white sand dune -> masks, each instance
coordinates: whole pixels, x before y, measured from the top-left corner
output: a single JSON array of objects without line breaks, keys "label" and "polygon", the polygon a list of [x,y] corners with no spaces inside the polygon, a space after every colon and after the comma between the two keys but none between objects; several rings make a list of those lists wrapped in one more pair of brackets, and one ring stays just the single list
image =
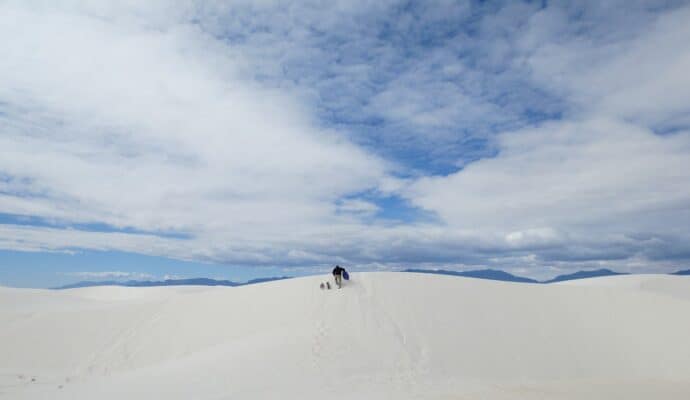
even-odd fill
[{"label": "white sand dune", "polygon": [[53,291],[0,288],[0,398],[23,399],[401,399],[690,399],[690,278],[675,276],[622,276],[551,285],[520,284],[411,273],[355,273],[347,288],[322,292],[317,285],[324,277],[310,277],[242,287],[95,288]]}]

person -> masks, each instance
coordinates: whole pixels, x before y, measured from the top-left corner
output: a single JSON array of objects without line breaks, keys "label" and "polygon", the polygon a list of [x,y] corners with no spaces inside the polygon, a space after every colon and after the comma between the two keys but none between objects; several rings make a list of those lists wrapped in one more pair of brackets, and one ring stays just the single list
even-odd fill
[{"label": "person", "polygon": [[343,268],[338,265],[336,265],[332,272],[333,276],[334,276],[336,285],[340,288],[342,287],[342,280],[343,272],[345,271],[344,268]]}]

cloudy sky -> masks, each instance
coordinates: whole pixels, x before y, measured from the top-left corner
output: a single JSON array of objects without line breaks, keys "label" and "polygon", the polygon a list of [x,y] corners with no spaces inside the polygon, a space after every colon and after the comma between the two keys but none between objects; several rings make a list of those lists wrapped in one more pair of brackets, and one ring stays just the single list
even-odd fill
[{"label": "cloudy sky", "polygon": [[301,1],[6,1],[0,4],[0,284],[42,287],[80,279],[203,276],[240,279],[271,275],[298,275],[325,271],[336,262],[360,270],[393,270],[412,267],[458,269],[497,268],[540,279],[580,269],[607,268],[631,272],[666,272],[690,268],[690,28],[690,2],[686,1]]}]

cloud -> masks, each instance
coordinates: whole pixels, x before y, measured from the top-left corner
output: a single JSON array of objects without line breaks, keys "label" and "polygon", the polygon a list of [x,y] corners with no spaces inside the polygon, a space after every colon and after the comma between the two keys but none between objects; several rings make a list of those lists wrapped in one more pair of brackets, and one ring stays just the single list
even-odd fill
[{"label": "cloud", "polygon": [[80,272],[66,273],[68,275],[76,277],[80,279],[91,280],[138,280],[153,279],[154,277],[150,274],[138,272],[109,271],[94,271],[92,272],[86,271]]},{"label": "cloud", "polygon": [[[582,34],[568,34],[563,27],[570,24],[564,23],[564,11],[554,7],[543,10],[532,17],[532,22],[520,43],[529,52],[524,61],[530,66],[533,78],[540,84],[560,93],[568,98],[576,112],[594,113],[636,122],[643,126],[662,129],[688,126],[687,107],[690,97],[686,89],[690,84],[690,79],[685,72],[690,66],[690,57],[681,45],[690,39],[690,29],[685,22],[690,16],[690,7],[675,8],[664,12],[651,12],[645,7],[625,3],[629,11],[625,13],[626,19],[612,9],[596,10],[606,14],[595,17],[603,23],[587,30]],[[592,26],[592,19],[573,24],[573,28],[583,28]],[[602,30],[605,26],[604,21],[615,24],[612,29]],[[557,25],[546,20],[562,22]],[[534,41],[541,37],[541,42]]]},{"label": "cloud", "polygon": [[[547,90],[568,100],[566,111],[562,119],[497,134],[494,138],[496,157],[482,159],[450,175],[421,178],[408,187],[404,194],[413,204],[437,213],[451,226],[505,233],[508,243],[548,247],[536,253],[542,264],[614,260],[639,265],[653,253],[668,261],[676,254],[685,254],[683,242],[688,238],[690,191],[690,124],[682,118],[689,113],[687,93],[690,83],[682,72],[690,67],[686,52],[679,50],[690,37],[690,30],[681,22],[690,10],[686,7],[652,15],[632,13],[640,22],[638,26],[617,26],[601,31],[603,24],[591,29],[592,19],[573,22],[565,20],[569,11],[551,7],[535,13],[516,40],[525,52],[517,58],[529,65],[533,79]],[[658,135],[659,131],[671,125],[674,129],[671,135]],[[579,35],[566,30],[572,25],[583,29]],[[597,16],[612,21],[617,17]]]},{"label": "cloud", "polygon": [[536,228],[553,224],[592,226],[606,221],[608,227],[626,225],[633,220],[636,228],[660,230],[671,229],[676,222],[668,219],[690,202],[690,187],[686,184],[690,179],[690,160],[687,156],[690,149],[690,131],[670,136],[659,136],[648,130],[618,121],[596,119],[579,122],[557,122],[499,136],[500,152],[497,157],[479,161],[452,175],[419,179],[411,188],[407,195],[418,205],[437,212],[447,221],[457,225],[514,228],[529,226]]},{"label": "cloud", "polygon": [[338,209],[340,212],[364,215],[371,215],[375,213],[380,210],[380,207],[373,203],[359,199],[345,199],[339,204]]},{"label": "cloud", "polygon": [[[163,230],[193,230],[196,224],[208,229],[245,229],[245,225],[271,222],[279,225],[328,219],[333,207],[329,204],[343,195],[373,187],[385,174],[385,163],[348,142],[334,132],[315,127],[300,106],[277,90],[260,88],[236,76],[232,69],[243,60],[225,50],[221,42],[194,27],[173,25],[154,29],[117,18],[102,20],[85,13],[68,14],[52,10],[38,12],[29,7],[5,5],[5,11],[13,22],[4,26],[2,36],[15,38],[3,43],[2,86],[4,132],[0,144],[5,151],[0,168],[9,179],[3,182],[3,210],[8,213],[35,215],[72,221],[100,221],[111,225]],[[218,215],[225,216],[221,226],[214,227]]]},{"label": "cloud", "polygon": [[[315,269],[331,262],[392,269],[416,265],[428,266],[529,268],[535,275],[582,267],[661,270],[688,263],[690,121],[687,41],[689,8],[680,1],[651,7],[645,2],[587,2],[545,5],[516,2],[443,2],[352,1],[331,3],[239,2],[107,2],[86,5],[70,2],[10,2],[0,5],[6,22],[0,26],[0,212],[50,221],[50,226],[10,223],[0,224],[0,249],[33,251],[115,250],[224,264],[269,265]],[[383,218],[394,213],[391,197],[405,199],[405,206],[435,218]],[[87,229],[93,223],[106,229]]]}]

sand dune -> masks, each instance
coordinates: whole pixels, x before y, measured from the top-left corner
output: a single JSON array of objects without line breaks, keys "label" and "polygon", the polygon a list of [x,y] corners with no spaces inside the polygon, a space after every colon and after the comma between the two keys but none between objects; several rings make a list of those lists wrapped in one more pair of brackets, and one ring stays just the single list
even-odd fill
[{"label": "sand dune", "polygon": [[553,285],[520,284],[411,273],[355,273],[347,288],[322,292],[317,285],[324,277],[310,277],[242,287],[177,287],[137,288],[105,287],[55,291],[0,288],[0,397],[16,399],[274,399],[278,398],[329,399],[607,399],[690,398],[690,277],[648,275],[599,278]]}]

